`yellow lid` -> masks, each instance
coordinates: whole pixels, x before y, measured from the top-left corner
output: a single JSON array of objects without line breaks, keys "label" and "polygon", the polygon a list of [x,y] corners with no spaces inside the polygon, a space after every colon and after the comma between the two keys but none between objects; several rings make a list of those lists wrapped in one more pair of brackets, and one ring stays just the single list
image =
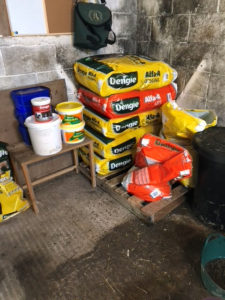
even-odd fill
[{"label": "yellow lid", "polygon": [[77,124],[70,125],[62,124],[60,126],[61,129],[66,131],[67,130],[71,131],[78,130],[76,131],[82,130],[84,129],[85,123],[83,120],[82,122],[81,122]]},{"label": "yellow lid", "polygon": [[81,103],[75,102],[62,102],[56,105],[56,111],[64,113],[69,112],[77,111],[77,110],[81,111],[83,109],[83,105]]}]

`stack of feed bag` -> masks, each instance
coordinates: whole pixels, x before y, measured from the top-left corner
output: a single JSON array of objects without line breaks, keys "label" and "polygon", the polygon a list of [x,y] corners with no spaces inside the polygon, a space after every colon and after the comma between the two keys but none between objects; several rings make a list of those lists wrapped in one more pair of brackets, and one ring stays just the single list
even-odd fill
[{"label": "stack of feed bag", "polygon": [[[137,143],[142,136],[147,133],[158,134],[161,126],[161,105],[170,100],[175,100],[177,91],[175,82],[173,83],[177,76],[177,72],[164,62],[156,61],[152,61],[148,59],[132,55],[108,55],[104,56],[99,56],[87,57],[79,60],[74,64],[75,78],[81,86],[78,91],[78,100],[84,104],[85,134],[89,137],[94,140],[94,145],[96,172],[102,175],[105,175],[128,166],[132,165]],[[80,154],[83,160],[87,162],[87,150],[82,148]]]}]

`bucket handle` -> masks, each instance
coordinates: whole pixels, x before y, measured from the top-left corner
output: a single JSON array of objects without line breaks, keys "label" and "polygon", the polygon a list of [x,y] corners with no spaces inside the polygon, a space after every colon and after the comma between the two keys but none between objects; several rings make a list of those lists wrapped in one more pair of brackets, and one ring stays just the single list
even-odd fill
[{"label": "bucket handle", "polygon": [[203,251],[204,249],[205,248],[206,248],[209,242],[216,239],[225,239],[225,236],[219,233],[211,233],[207,238],[204,245]]}]

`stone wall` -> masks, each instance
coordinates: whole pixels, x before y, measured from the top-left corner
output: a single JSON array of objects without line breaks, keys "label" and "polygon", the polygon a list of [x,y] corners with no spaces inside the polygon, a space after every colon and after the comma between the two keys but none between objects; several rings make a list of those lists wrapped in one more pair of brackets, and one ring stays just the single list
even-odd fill
[{"label": "stone wall", "polygon": [[177,81],[180,95],[178,98],[178,102],[181,106],[189,108],[206,108],[215,109],[219,117],[219,124],[225,126],[225,40],[225,0],[139,0],[138,5],[137,28],[137,53],[143,55],[167,62],[178,71],[178,77]]},{"label": "stone wall", "polygon": [[76,92],[73,69],[73,65],[76,60],[82,57],[95,54],[123,52],[127,52],[136,53],[136,48],[135,37],[136,31],[137,9],[136,0],[129,0],[129,4],[126,0],[108,0],[107,5],[111,10],[113,14],[113,29],[117,36],[117,43],[111,46],[110,45],[97,51],[81,51],[73,47],[72,42],[72,35],[40,36],[12,37],[0,37],[0,90],[45,82],[61,78],[65,78],[68,92],[68,98],[72,100],[76,99]]}]

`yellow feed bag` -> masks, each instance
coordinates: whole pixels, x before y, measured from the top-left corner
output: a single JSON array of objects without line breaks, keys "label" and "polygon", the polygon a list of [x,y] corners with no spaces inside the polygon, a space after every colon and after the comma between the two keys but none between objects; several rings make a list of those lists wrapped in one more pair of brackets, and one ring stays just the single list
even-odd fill
[{"label": "yellow feed bag", "polygon": [[102,134],[106,137],[111,138],[116,138],[123,134],[133,133],[136,128],[145,126],[152,125],[148,127],[151,133],[157,135],[161,127],[161,109],[156,109],[146,112],[122,118],[110,119],[106,117],[102,116],[89,108],[85,108],[83,112],[84,119],[86,124]]},{"label": "yellow feed bag", "polygon": [[105,158],[114,158],[118,155],[122,155],[121,154],[125,155],[131,152],[129,151],[131,150],[135,150],[136,148],[137,143],[142,136],[147,133],[150,133],[152,127],[151,125],[149,126],[141,127],[133,130],[132,132],[118,136],[116,139],[108,138],[104,136],[90,127],[86,126],[85,129],[85,135],[94,141],[94,151],[101,156]]},{"label": "yellow feed bag", "polygon": [[95,93],[104,97],[115,94],[138,90],[156,89],[168,85],[175,80],[177,76],[177,72],[166,63],[159,61],[152,61],[149,59],[140,57],[133,55],[110,55],[106,56],[98,56],[86,57],[79,60],[74,64],[75,77],[78,82],[79,83]]},{"label": "yellow feed bag", "polygon": [[163,133],[166,139],[171,138],[177,138],[192,139],[192,137],[195,133],[200,132],[204,130],[217,124],[217,117],[214,111],[203,109],[183,109],[179,107],[175,102],[167,102],[161,107],[162,113]]},{"label": "yellow feed bag", "polygon": [[[132,165],[133,164],[134,156],[134,152],[136,151],[130,151],[129,154],[123,155],[118,155],[116,158],[112,159],[107,158],[103,158],[96,153],[94,153],[94,160],[96,173],[100,174],[101,175],[107,175],[115,171],[119,171],[123,169]],[[83,147],[79,149],[79,154],[86,165],[89,165],[89,152],[87,148]]]}]

